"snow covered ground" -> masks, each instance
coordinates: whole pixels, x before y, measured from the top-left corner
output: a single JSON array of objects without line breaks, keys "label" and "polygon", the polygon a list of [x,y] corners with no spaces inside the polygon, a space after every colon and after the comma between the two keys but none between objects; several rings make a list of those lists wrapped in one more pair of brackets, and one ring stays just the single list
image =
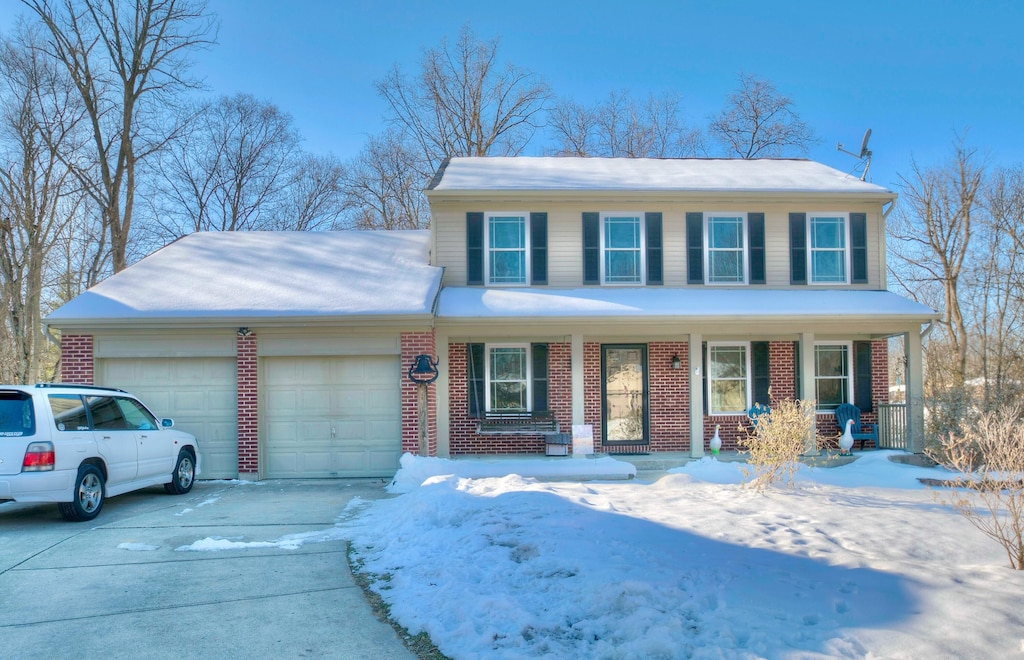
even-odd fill
[{"label": "snow covered ground", "polygon": [[888,452],[861,452],[850,466],[801,470],[796,487],[759,494],[743,486],[738,464],[706,459],[693,462],[656,481],[543,482],[527,476],[551,461],[504,462],[511,476],[460,475],[462,471],[482,469],[477,462],[405,457],[391,489],[405,494],[390,500],[353,502],[338,524],[367,571],[383,576],[375,585],[390,606],[392,616],[412,632],[426,631],[442,652],[454,658],[845,658],[1003,658],[1024,656],[1024,571],[1011,571],[1004,550],[936,499],[917,477],[948,477],[944,471],[891,463]]}]

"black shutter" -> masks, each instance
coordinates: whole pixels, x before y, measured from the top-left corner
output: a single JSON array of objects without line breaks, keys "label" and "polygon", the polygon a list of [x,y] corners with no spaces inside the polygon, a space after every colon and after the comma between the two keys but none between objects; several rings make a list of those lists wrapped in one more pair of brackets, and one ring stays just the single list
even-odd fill
[{"label": "black shutter", "polygon": [[583,264],[584,268],[583,283],[589,285],[600,284],[600,215],[596,212],[585,212],[582,214],[583,220]]},{"label": "black shutter", "polygon": [[467,375],[468,395],[468,413],[470,417],[480,417],[486,408],[484,401],[485,389],[485,345],[480,343],[467,344],[467,359],[468,371]]},{"label": "black shutter", "polygon": [[531,347],[532,371],[532,411],[548,411],[548,406],[548,343],[533,343]]},{"label": "black shutter", "polygon": [[484,285],[483,265],[484,225],[484,214],[480,212],[467,212],[466,217],[467,272],[467,285]]},{"label": "black shutter", "polygon": [[794,399],[802,399],[801,394],[801,385],[802,377],[800,357],[800,341],[794,341],[793,343],[795,371],[794,376]]},{"label": "black shutter", "polygon": [[547,235],[547,212],[542,212],[530,213],[531,273],[531,285],[544,285],[548,284],[547,261],[548,248]]},{"label": "black shutter", "polygon": [[708,389],[708,366],[707,343],[702,341],[702,381],[703,395],[702,399],[703,403],[703,414],[707,416],[709,408],[709,401],[710,393]]},{"label": "black shutter", "polygon": [[872,344],[868,341],[854,341],[853,345],[854,355],[854,404],[863,412],[871,412],[873,408],[872,403]]},{"label": "black shutter", "polygon": [[766,406],[770,406],[769,394],[770,382],[770,369],[769,342],[760,341],[751,343],[752,398],[754,403],[759,403]]},{"label": "black shutter", "polygon": [[806,213],[790,213],[790,240],[791,284],[807,284],[807,238]]},{"label": "black shutter", "polygon": [[747,213],[749,244],[748,248],[749,260],[749,284],[765,284],[766,280],[765,249],[765,213]]},{"label": "black shutter", "polygon": [[686,218],[688,275],[687,280],[688,284],[704,284],[703,265],[703,214],[699,212],[686,212]]},{"label": "black shutter", "polygon": [[647,250],[647,273],[646,284],[651,285],[663,285],[663,251],[662,228],[662,213],[658,212],[645,213]]},{"label": "black shutter", "polygon": [[868,283],[867,260],[867,238],[866,213],[850,213],[851,241],[852,283]]}]

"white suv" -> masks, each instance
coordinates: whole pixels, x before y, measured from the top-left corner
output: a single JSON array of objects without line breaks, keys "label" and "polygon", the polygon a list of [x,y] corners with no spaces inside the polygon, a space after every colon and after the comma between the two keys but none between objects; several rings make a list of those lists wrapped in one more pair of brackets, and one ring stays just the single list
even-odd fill
[{"label": "white suv", "polygon": [[173,420],[158,420],[137,398],[119,389],[77,385],[40,384],[34,386],[0,385],[0,499],[24,502],[56,502],[62,515],[70,521],[89,521],[99,514],[105,498],[150,486],[163,484],[167,492],[177,494],[189,493],[199,470],[198,444],[194,436],[173,429]]}]

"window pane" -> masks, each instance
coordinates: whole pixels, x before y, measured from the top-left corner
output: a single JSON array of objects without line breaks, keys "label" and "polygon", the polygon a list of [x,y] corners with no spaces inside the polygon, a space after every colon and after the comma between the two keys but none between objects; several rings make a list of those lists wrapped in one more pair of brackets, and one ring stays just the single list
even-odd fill
[{"label": "window pane", "polygon": [[492,382],[491,387],[491,410],[496,411],[523,411],[527,410],[526,399],[526,388],[525,383],[501,382]]},{"label": "window pane", "polygon": [[155,430],[159,427],[154,417],[145,409],[134,400],[119,397],[116,400],[127,422],[128,428],[135,430]]},{"label": "window pane", "polygon": [[819,379],[817,382],[817,408],[823,410],[834,409],[847,401],[847,379]]},{"label": "window pane", "polygon": [[120,409],[112,397],[98,396],[91,396],[86,399],[88,408],[92,416],[93,428],[99,430],[126,430],[128,427]]},{"label": "window pane", "polygon": [[489,283],[526,283],[526,219],[521,216],[490,216],[488,222],[489,258]]},{"label": "window pane", "polygon": [[709,245],[713,248],[719,249],[724,248],[742,249],[743,245],[742,218],[709,218]]},{"label": "window pane", "polygon": [[496,283],[524,283],[526,266],[525,261],[525,251],[501,251],[499,252],[492,252],[490,262],[490,281]]},{"label": "window pane", "polygon": [[717,413],[726,412],[743,412],[746,408],[746,382],[735,380],[715,381],[711,386],[712,410]]},{"label": "window pane", "polygon": [[847,347],[843,345],[835,346],[819,346],[815,347],[817,367],[816,375],[822,377],[845,377],[847,374]]},{"label": "window pane", "polygon": [[715,378],[745,378],[745,348],[736,346],[738,347],[712,347],[712,355],[711,360],[712,376]]},{"label": "window pane", "polygon": [[845,248],[845,235],[843,218],[827,218],[815,217],[811,219],[811,227],[812,233],[811,237],[812,245],[812,249],[823,248]]},{"label": "window pane", "polygon": [[743,282],[742,257],[742,252],[733,252],[709,251],[709,268],[710,280],[713,282]]},{"label": "window pane", "polygon": [[490,244],[492,248],[503,249],[520,249],[525,248],[525,219],[521,217],[491,217],[490,222],[491,239]]},{"label": "window pane", "polygon": [[491,378],[495,380],[526,380],[526,370],[525,349],[519,348],[494,348],[491,352]]},{"label": "window pane", "polygon": [[640,256],[638,252],[628,251],[613,251],[611,252],[606,252],[606,257],[605,280],[611,282],[640,282]]},{"label": "window pane", "polygon": [[845,283],[846,279],[845,270],[845,252],[825,251],[826,252],[817,251],[812,254],[812,273],[813,281],[818,282],[832,282]]},{"label": "window pane", "polygon": [[[35,424],[33,404],[31,395],[22,392],[12,391],[0,393],[0,436],[6,437],[32,436],[35,432]],[[81,401],[79,400],[77,409],[81,410]]]},{"label": "window pane", "polygon": [[822,346],[815,346],[815,363],[817,407],[821,410],[829,410],[849,401],[850,374],[849,351],[847,345]]},{"label": "window pane", "polygon": [[640,249],[640,227],[639,218],[633,217],[607,217],[605,221],[605,248],[612,248]]}]

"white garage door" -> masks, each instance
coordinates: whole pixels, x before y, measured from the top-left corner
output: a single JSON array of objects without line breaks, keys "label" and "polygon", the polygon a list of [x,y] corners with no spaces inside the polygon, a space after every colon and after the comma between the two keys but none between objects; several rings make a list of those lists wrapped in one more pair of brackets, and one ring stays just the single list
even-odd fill
[{"label": "white garage door", "polygon": [[97,383],[127,390],[142,399],[158,417],[172,417],[176,428],[196,436],[202,457],[202,478],[234,478],[238,477],[237,460],[237,430],[236,361],[232,358],[105,358],[97,361]]},{"label": "white garage door", "polygon": [[300,357],[275,357],[263,359],[266,477],[277,478],[385,477],[393,476],[398,467],[401,450],[401,411],[399,358],[395,356]]}]

